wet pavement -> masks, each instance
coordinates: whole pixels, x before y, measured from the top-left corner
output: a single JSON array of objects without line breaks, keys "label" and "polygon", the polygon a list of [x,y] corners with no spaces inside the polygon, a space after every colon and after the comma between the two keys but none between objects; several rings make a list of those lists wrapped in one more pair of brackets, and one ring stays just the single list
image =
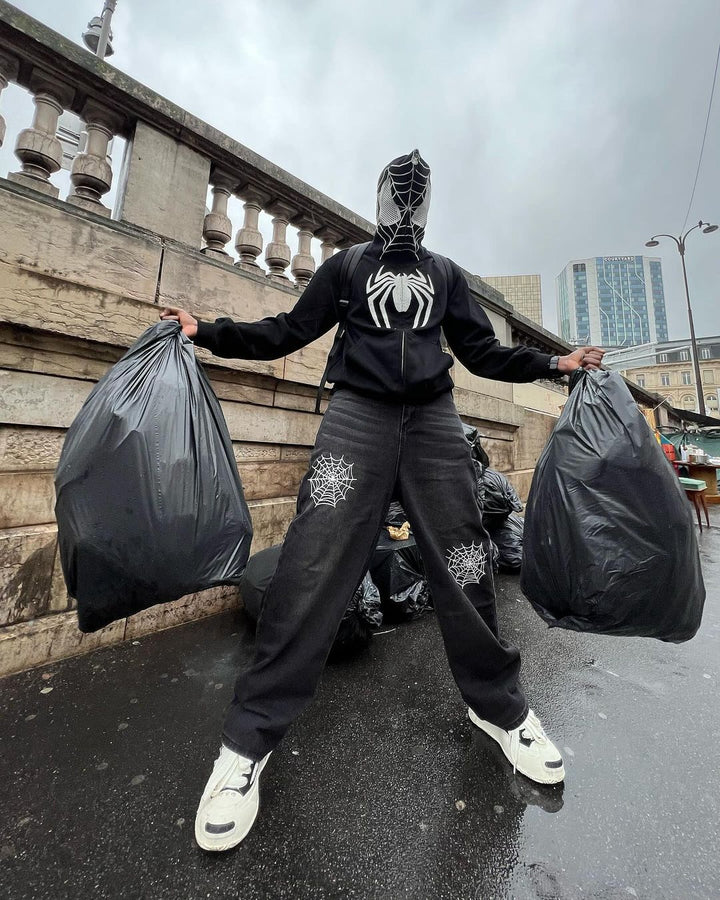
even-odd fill
[{"label": "wet pavement", "polygon": [[0,729],[0,895],[19,900],[106,898],[253,900],[257,898],[465,898],[471,900],[514,900],[568,898],[679,900],[720,898],[720,779],[717,702],[720,655],[720,508],[711,509],[713,528],[700,537],[708,598],[702,631],[686,645],[548,631],[520,594],[516,576],[498,578],[499,609],[503,630],[523,651],[524,681],[533,705],[566,757],[565,787],[543,788],[513,774],[497,746],[471,726],[452,683],[433,616],[375,637],[369,650],[352,662],[329,667],[317,699],[271,759],[263,776],[261,814],[253,831],[239,849],[209,856],[195,846],[191,832],[196,806],[218,746],[218,730],[236,670],[247,658],[252,639],[242,614],[226,614],[1,681],[5,711]]}]

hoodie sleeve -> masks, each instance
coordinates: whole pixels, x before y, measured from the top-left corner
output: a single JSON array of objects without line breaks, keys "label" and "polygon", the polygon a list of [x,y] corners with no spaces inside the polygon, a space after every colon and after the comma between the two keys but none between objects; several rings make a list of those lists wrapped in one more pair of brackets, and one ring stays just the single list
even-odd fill
[{"label": "hoodie sleeve", "polygon": [[448,300],[443,329],[451,349],[459,361],[473,374],[492,379],[510,382],[529,382],[539,378],[552,378],[557,372],[549,369],[551,355],[524,346],[506,347],[500,344],[495,335],[488,316],[471,294],[465,276],[459,268],[452,262],[453,279],[448,286]]},{"label": "hoodie sleeve", "polygon": [[235,322],[228,318],[219,318],[213,323],[198,321],[198,329],[194,341],[197,345],[209,349],[215,356],[260,360],[269,360],[283,357],[309,344],[324,334],[338,322],[335,299],[340,289],[339,279],[340,271],[338,260],[343,254],[337,254],[322,264],[291,311],[251,323]]}]

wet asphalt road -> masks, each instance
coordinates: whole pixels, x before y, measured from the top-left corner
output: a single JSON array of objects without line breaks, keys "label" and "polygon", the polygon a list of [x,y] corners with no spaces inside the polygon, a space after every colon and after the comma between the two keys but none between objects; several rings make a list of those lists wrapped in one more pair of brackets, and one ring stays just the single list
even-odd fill
[{"label": "wet asphalt road", "polygon": [[378,637],[360,659],[328,668],[317,700],[274,754],[263,775],[261,815],[242,847],[216,857],[198,850],[191,835],[195,808],[217,750],[219,725],[237,667],[247,658],[251,639],[242,614],[227,614],[0,681],[5,709],[0,731],[0,896],[21,900],[108,898],[253,900],[257,898],[465,898],[469,900],[573,898],[675,900],[720,898],[720,822],[717,691],[720,674],[720,507],[700,540],[708,598],[702,631],[686,645],[548,631],[520,594],[517,577],[499,577],[499,610],[504,631],[523,651],[524,681],[533,705],[566,757],[565,787],[543,788],[513,774],[497,746],[471,726],[452,683],[433,616]]}]

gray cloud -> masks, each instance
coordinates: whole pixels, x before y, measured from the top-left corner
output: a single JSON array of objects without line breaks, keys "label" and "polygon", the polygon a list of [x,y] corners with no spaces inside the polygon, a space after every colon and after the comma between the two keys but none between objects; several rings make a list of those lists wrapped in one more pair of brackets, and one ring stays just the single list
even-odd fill
[{"label": "gray cloud", "polygon": [[[646,252],[643,243],[655,231],[679,232],[692,186],[720,30],[718,1],[612,0],[591,4],[577,0],[521,0],[500,5],[450,0],[440,4],[370,0],[356,5],[325,0],[264,2],[260,0],[162,3],[155,0],[119,0],[114,22],[116,54],[111,61],[129,74],[366,217],[374,216],[374,184],[386,160],[417,145],[433,168],[433,201],[427,243],[478,274],[542,273],[546,323],[555,328],[554,277],[572,257]],[[720,233],[696,237],[687,253],[697,333],[720,334]],[[705,148],[705,161],[690,219],[720,220],[720,88]],[[53,0],[16,0],[16,6],[77,41],[87,19],[101,10],[101,0],[59,4]],[[669,242],[653,251],[662,257],[671,337],[688,334],[678,253]]]}]

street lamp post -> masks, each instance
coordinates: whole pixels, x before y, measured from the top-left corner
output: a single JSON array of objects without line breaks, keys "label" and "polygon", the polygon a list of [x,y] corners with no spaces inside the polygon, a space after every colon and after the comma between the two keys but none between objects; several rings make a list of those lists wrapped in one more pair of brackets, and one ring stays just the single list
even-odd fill
[{"label": "street lamp post", "polygon": [[685,257],[685,243],[688,236],[691,232],[699,228],[706,234],[717,231],[719,226],[700,221],[696,225],[689,229],[685,234],[678,237],[668,234],[657,234],[644,244],[648,247],[655,247],[659,245],[658,237],[668,237],[676,243],[681,258],[690,333],[691,349],[695,376],[698,410],[701,415],[706,414],[696,338],[690,300]]},{"label": "street lamp post", "polygon": [[105,0],[101,16],[93,18],[88,25],[87,29],[83,34],[83,40],[87,47],[98,57],[102,59],[113,54],[112,39],[110,28],[112,17],[116,7],[117,0]]}]

